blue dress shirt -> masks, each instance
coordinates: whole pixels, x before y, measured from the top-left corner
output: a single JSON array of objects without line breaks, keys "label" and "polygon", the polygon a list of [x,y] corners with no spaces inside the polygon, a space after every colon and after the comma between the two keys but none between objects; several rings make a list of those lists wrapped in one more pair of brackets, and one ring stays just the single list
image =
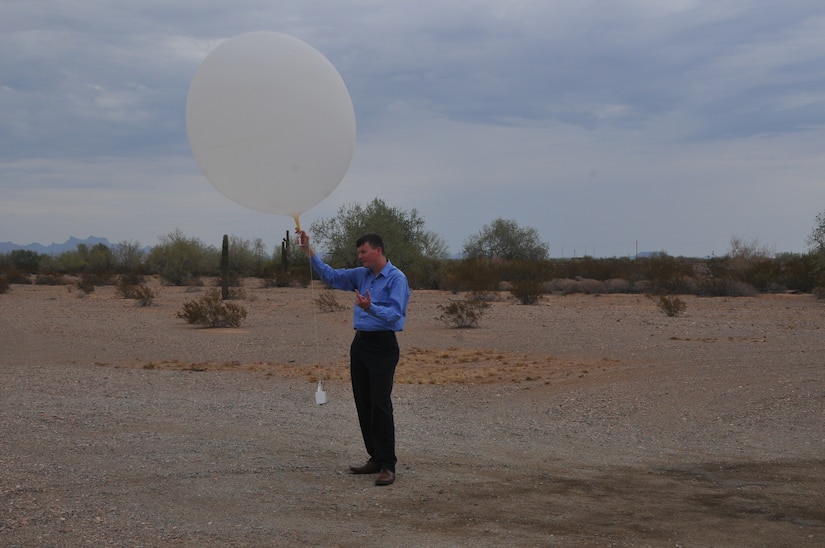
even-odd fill
[{"label": "blue dress shirt", "polygon": [[322,261],[317,255],[313,255],[311,262],[313,269],[325,284],[340,290],[353,291],[357,289],[362,295],[370,294],[371,305],[368,311],[354,305],[353,323],[355,330],[372,331],[402,331],[404,327],[410,291],[407,279],[403,272],[388,262],[377,276],[365,267],[346,269],[334,269]]}]

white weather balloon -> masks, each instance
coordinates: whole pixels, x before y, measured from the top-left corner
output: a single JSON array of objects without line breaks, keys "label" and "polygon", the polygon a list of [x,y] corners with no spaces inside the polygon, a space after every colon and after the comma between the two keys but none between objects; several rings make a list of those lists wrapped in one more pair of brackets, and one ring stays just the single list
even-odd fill
[{"label": "white weather balloon", "polygon": [[343,80],[335,68],[320,52],[297,38],[275,32],[251,32],[223,42],[206,57],[192,81],[186,102],[186,126],[191,148],[198,165],[211,184],[232,200],[244,206],[267,213],[291,215],[299,225],[299,215],[328,196],[342,180],[351,162],[355,145],[355,115],[350,96]]}]

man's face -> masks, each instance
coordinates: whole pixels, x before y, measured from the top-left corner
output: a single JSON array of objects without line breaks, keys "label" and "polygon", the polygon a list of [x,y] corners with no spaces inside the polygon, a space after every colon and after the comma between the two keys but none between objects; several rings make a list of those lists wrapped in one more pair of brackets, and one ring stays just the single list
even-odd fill
[{"label": "man's face", "polygon": [[378,248],[374,248],[368,243],[366,242],[358,247],[357,250],[358,258],[362,265],[367,268],[371,268],[378,264],[382,255]]}]

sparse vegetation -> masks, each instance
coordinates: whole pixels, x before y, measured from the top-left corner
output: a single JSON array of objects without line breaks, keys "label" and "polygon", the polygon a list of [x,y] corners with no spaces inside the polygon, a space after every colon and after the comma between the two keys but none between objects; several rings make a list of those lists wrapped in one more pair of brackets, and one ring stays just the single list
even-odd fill
[{"label": "sparse vegetation", "polygon": [[211,328],[224,327],[239,327],[241,323],[247,316],[247,310],[239,304],[222,301],[219,288],[208,289],[200,299],[184,302],[182,310],[178,312],[177,316],[184,319],[190,324]]},{"label": "sparse vegetation", "polygon": [[686,310],[686,303],[681,299],[679,297],[666,295],[660,295],[658,299],[658,306],[663,313],[669,317],[674,317],[680,315]]},{"label": "sparse vegetation", "polygon": [[95,291],[95,276],[87,273],[82,273],[77,282],[76,287],[88,295]]},{"label": "sparse vegetation", "polygon": [[148,306],[152,304],[155,296],[155,292],[147,286],[142,284],[142,277],[136,277],[123,275],[118,278],[115,286],[116,292],[126,299],[134,299],[142,306]]},{"label": "sparse vegetation", "polygon": [[541,281],[526,279],[513,282],[510,292],[521,304],[528,305],[532,305],[537,303],[543,293],[543,287]]},{"label": "sparse vegetation", "polygon": [[67,285],[68,281],[64,276],[57,274],[38,274],[35,278],[35,284],[40,285]]},{"label": "sparse vegetation", "polygon": [[438,305],[437,310],[441,313],[438,319],[448,325],[454,328],[473,328],[478,325],[486,309],[490,307],[490,303],[483,299],[475,293],[470,293],[462,300],[454,300],[445,305]]},{"label": "sparse vegetation", "polygon": [[246,292],[242,287],[238,287],[230,286],[225,297],[223,295],[223,291],[221,291],[221,296],[223,300],[246,300],[247,296]]},{"label": "sparse vegetation", "polygon": [[315,300],[316,305],[321,312],[330,313],[345,309],[347,308],[338,302],[335,293],[331,290],[325,290],[318,294]]},{"label": "sparse vegetation", "polygon": [[[405,211],[376,199],[364,207],[357,204],[341,208],[335,218],[314,222],[311,228],[317,246],[326,250],[325,259],[336,268],[358,266],[352,244],[365,231],[380,232],[386,240],[388,257],[406,272],[411,288],[452,291],[509,291],[520,303],[535,304],[543,294],[602,293],[668,294],[735,297],[769,293],[798,292],[825,295],[825,211],[817,216],[816,225],[808,239],[808,253],[778,253],[754,239],[732,236],[730,250],[726,255],[700,258],[674,257],[662,251],[648,256],[603,258],[583,257],[548,259],[549,249],[532,227],[521,227],[514,221],[497,219],[465,242],[463,259],[447,259],[444,241],[424,227],[424,221],[415,210]],[[0,255],[0,269],[9,285],[25,283],[72,285],[82,276],[94,276],[93,286],[107,285],[115,275],[159,275],[166,284],[203,287],[203,278],[221,276],[222,289],[240,286],[240,279],[258,277],[262,287],[306,287],[311,279],[307,257],[289,245],[289,233],[273,255],[267,255],[262,240],[247,241],[231,235],[221,271],[221,250],[175,230],[148,252],[136,242],[125,241],[109,249],[105,244],[80,245],[56,256],[19,249]],[[86,279],[80,288],[91,288]]]}]

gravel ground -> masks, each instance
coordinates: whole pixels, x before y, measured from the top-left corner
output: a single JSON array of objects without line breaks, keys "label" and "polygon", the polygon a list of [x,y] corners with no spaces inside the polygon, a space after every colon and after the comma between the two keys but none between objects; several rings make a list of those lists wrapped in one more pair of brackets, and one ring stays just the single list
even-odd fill
[{"label": "gravel ground", "polygon": [[[669,319],[644,295],[547,296],[536,306],[517,305],[502,294],[475,329],[452,330],[437,321],[438,306],[461,296],[440,292],[413,292],[394,396],[398,436],[398,480],[390,487],[374,487],[371,477],[350,475],[346,466],[365,460],[345,369],[351,329],[349,309],[322,314],[313,303],[323,289],[259,289],[248,283],[242,304],[250,314],[240,329],[196,329],[175,316],[183,301],[198,298],[203,290],[161,287],[152,307],[117,298],[112,288],[99,288],[89,296],[66,287],[16,286],[0,300],[0,544],[6,546],[295,546],[825,546],[825,304],[805,294],[711,299],[684,297],[686,314]],[[320,377],[330,403],[316,406],[313,393]],[[349,308],[349,296],[336,292],[339,302]]]}]

